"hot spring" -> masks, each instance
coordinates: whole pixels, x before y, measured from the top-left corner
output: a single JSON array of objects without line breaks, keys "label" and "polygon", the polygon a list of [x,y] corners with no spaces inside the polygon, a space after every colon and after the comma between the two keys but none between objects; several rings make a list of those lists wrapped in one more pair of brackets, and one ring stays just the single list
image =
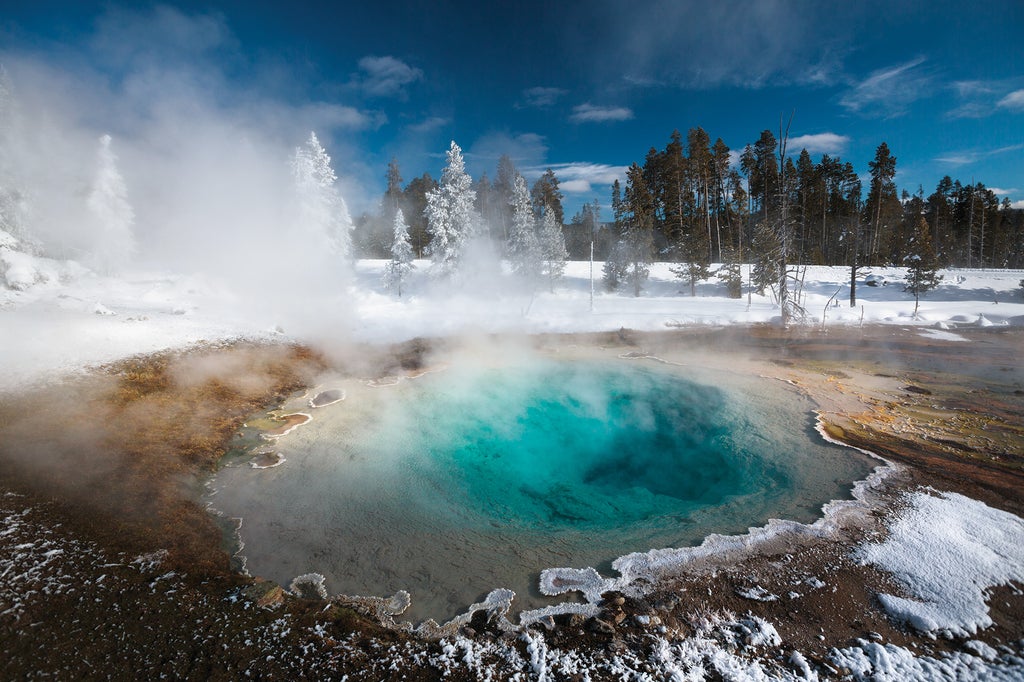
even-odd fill
[{"label": "hot spring", "polygon": [[451,618],[498,586],[515,590],[517,610],[558,602],[539,594],[537,579],[542,568],[592,566],[611,576],[610,561],[629,552],[698,544],[710,533],[741,533],[774,517],[810,521],[820,516],[823,502],[849,497],[852,482],[865,476],[875,463],[853,450],[824,442],[814,430],[813,406],[783,382],[720,370],[676,366],[647,359],[626,359],[596,351],[464,361],[421,376],[373,382],[328,377],[322,387],[345,391],[346,400],[311,410],[307,396],[286,405],[313,414],[313,420],[282,437],[273,447],[284,463],[271,468],[252,468],[253,453],[233,458],[214,480],[214,506],[224,514],[242,519],[240,535],[249,572],[287,584],[300,573],[321,572],[330,594],[389,595],[402,588],[412,594],[411,620]]}]

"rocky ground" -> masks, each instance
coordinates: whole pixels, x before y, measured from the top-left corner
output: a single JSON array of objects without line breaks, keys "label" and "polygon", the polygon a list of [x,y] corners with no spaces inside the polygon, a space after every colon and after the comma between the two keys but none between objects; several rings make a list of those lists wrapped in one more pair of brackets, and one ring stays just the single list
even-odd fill
[{"label": "rocky ground", "polygon": [[[586,340],[654,355],[667,346],[713,347],[798,386],[817,401],[830,434],[899,462],[903,468],[872,492],[869,507],[831,533],[689,566],[633,594],[605,593],[597,616],[564,615],[513,632],[482,610],[455,634],[435,642],[383,627],[369,607],[289,596],[278,586],[233,574],[220,544],[220,530],[195,501],[194,483],[223,455],[242,419],[310,381],[330,361],[305,349],[237,345],[136,359],[99,370],[90,377],[0,400],[0,679],[67,678],[298,679],[634,679],[813,678],[866,676],[842,651],[867,651],[892,680],[900,650],[916,654],[918,672],[938,671],[951,679],[1020,674],[1024,618],[1024,592],[1015,585],[992,589],[988,604],[994,625],[970,638],[930,638],[888,618],[876,595],[902,591],[892,577],[851,557],[858,544],[882,539],[909,492],[925,486],[963,494],[1018,515],[1024,514],[1021,481],[1024,470],[1024,383],[1018,363],[1024,339],[1019,332],[976,330],[970,344],[945,343],[893,328],[798,334],[767,327],[740,332],[683,330],[658,335],[610,334]],[[349,370],[359,373],[417,369],[434,343],[416,342],[392,349],[359,349]],[[546,336],[541,345],[565,341]]]}]

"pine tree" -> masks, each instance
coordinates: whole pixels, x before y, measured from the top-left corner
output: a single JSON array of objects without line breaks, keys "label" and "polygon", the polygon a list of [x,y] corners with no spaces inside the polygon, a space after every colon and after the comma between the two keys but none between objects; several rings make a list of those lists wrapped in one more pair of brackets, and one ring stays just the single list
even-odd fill
[{"label": "pine tree", "polygon": [[297,198],[297,227],[301,233],[322,244],[334,255],[341,258],[348,258],[351,254],[351,234],[353,226],[346,204],[335,187],[336,177],[330,157],[320,143],[314,131],[304,145],[295,149],[292,161],[292,170]]},{"label": "pine tree", "polygon": [[408,227],[403,212],[400,208],[395,211],[393,238],[391,249],[391,259],[385,269],[385,285],[390,289],[395,289],[400,298],[402,294],[402,283],[410,271],[415,268],[413,261],[413,252],[409,237]]},{"label": "pine tree", "polygon": [[426,216],[427,198],[428,194],[437,188],[437,183],[428,172],[410,181],[403,191],[403,208],[409,228],[411,243],[418,258],[422,258],[430,241],[429,224]]},{"label": "pine tree", "polygon": [[518,276],[532,285],[540,277],[542,256],[536,233],[535,221],[530,198],[525,179],[521,175],[517,174],[513,183],[513,189],[510,204],[512,222],[509,237],[508,252],[513,271]]},{"label": "pine tree", "polygon": [[402,186],[402,179],[397,159],[392,158],[388,166],[386,178],[387,185],[383,200],[381,205],[382,213],[381,217],[385,220],[393,220],[396,212],[401,208],[403,197]]},{"label": "pine tree", "polygon": [[889,244],[891,232],[896,228],[903,214],[894,179],[896,171],[896,157],[892,156],[886,143],[882,142],[876,150],[874,160],[869,163],[871,181],[865,211],[864,221],[869,227],[868,241],[865,251],[870,260],[870,264],[882,264],[888,255],[882,247]]},{"label": "pine tree", "polygon": [[653,221],[654,217],[653,200],[646,186],[641,168],[635,162],[627,171],[627,186],[625,192],[625,209],[627,213],[623,231],[624,259],[626,264],[625,281],[633,286],[634,296],[638,296],[649,275],[649,267],[653,242]]},{"label": "pine tree", "polygon": [[428,250],[434,264],[435,271],[442,276],[451,276],[458,270],[467,243],[475,234],[480,221],[474,207],[475,197],[470,176],[466,173],[461,148],[452,140],[447,156],[447,162],[438,187],[427,195],[427,206],[425,212],[432,235]]},{"label": "pine tree", "polygon": [[567,252],[562,225],[557,221],[554,209],[546,208],[542,217],[540,235],[539,239],[543,261],[543,274],[547,277],[550,291],[554,292],[554,283],[563,275],[566,264]]},{"label": "pine tree", "polygon": [[718,272],[718,277],[726,286],[728,297],[734,299],[738,299],[742,297],[742,274],[741,263],[736,257],[735,252],[731,249],[727,248],[723,252],[724,263]]},{"label": "pine tree", "polygon": [[626,251],[623,236],[625,213],[624,205],[621,194],[621,186],[618,180],[613,181],[611,203],[613,215],[609,245],[602,271],[604,285],[609,292],[617,290],[625,278],[626,268]]},{"label": "pine tree", "polygon": [[923,215],[918,218],[914,239],[909,243],[910,253],[904,258],[907,265],[907,271],[904,290],[913,293],[915,297],[914,317],[918,313],[920,297],[938,285],[942,278],[937,272],[939,268],[938,260],[932,247],[930,235],[930,229]]},{"label": "pine tree", "polygon": [[127,191],[123,178],[118,170],[116,157],[111,148],[112,137],[104,134],[100,139],[93,185],[87,199],[87,204],[95,226],[94,244],[87,258],[88,263],[98,271],[108,273],[113,272],[129,260],[135,250],[135,242],[133,232],[134,212],[127,199]]},{"label": "pine tree", "polygon": [[751,283],[762,296],[766,287],[774,287],[780,282],[779,253],[780,245],[777,233],[773,226],[766,222],[762,221],[755,226],[752,247],[754,261],[751,274]]},{"label": "pine tree", "polygon": [[534,184],[531,191],[535,217],[540,218],[547,209],[553,210],[557,223],[561,225],[564,221],[564,213],[562,203],[564,196],[559,187],[559,182],[553,170],[549,167]]}]

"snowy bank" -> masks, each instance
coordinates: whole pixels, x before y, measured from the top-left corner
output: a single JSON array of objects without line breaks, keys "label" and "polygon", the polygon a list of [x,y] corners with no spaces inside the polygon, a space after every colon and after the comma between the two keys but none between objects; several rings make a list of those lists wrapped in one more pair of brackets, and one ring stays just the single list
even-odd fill
[{"label": "snowy bank", "polygon": [[889,539],[881,543],[864,545],[856,555],[862,562],[872,564],[894,574],[912,598],[883,594],[878,597],[889,614],[923,632],[940,634],[950,637],[967,637],[992,624],[986,603],[989,589],[1012,583],[1024,584],[1024,519],[955,493],[932,494],[919,492],[909,496],[910,507],[891,522]]}]

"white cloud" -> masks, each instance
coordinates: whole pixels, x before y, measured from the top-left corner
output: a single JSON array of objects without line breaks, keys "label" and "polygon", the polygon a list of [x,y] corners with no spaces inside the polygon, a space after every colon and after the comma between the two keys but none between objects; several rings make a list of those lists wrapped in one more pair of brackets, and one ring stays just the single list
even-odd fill
[{"label": "white cloud", "polygon": [[365,56],[358,61],[360,73],[356,76],[356,80],[361,90],[371,97],[400,97],[405,95],[404,87],[422,78],[424,72],[392,56]]},{"label": "white cloud", "polygon": [[522,169],[524,176],[531,179],[538,177],[549,168],[554,172],[559,181],[559,188],[567,194],[590,194],[594,192],[596,186],[598,194],[605,195],[613,182],[617,179],[621,182],[625,180],[626,166],[617,166],[587,162],[571,162],[565,163],[532,166]]},{"label": "white cloud", "polygon": [[526,89],[522,92],[523,100],[519,107],[543,108],[551,107],[560,97],[566,95],[568,91],[564,89],[555,87],[541,87],[539,86]]},{"label": "white cloud", "polygon": [[1024,111],[1024,89],[1020,89],[1008,94],[999,101],[997,106],[1001,108],[1009,109],[1013,111]]},{"label": "white cloud", "polygon": [[811,134],[793,137],[788,140],[788,149],[795,150],[806,149],[809,153],[838,154],[845,151],[850,140],[848,136],[840,135],[830,132]]},{"label": "white cloud", "polygon": [[1011,208],[1016,209],[1024,209],[1024,200],[1019,200],[1011,203]]},{"label": "white cloud", "polygon": [[910,104],[931,92],[932,78],[921,67],[926,61],[923,56],[907,62],[872,72],[867,78],[853,86],[839,101],[840,105],[852,112],[868,116],[896,117],[904,114]]},{"label": "white cloud", "polygon": [[588,194],[592,192],[592,185],[588,180],[582,179],[575,179],[573,180],[560,180],[559,185],[560,190],[566,193],[573,194]]},{"label": "white cloud", "polygon": [[995,194],[1000,196],[1004,196],[1018,193],[1020,190],[1013,188],[1006,189],[994,187],[987,188]]},{"label": "white cloud", "polygon": [[969,164],[975,162],[978,158],[978,154],[969,152],[965,153],[954,153],[939,157],[935,157],[937,162],[956,166]]},{"label": "white cloud", "polygon": [[575,123],[586,122],[597,122],[620,121],[628,120],[634,117],[633,111],[627,107],[613,106],[598,106],[587,102],[574,107],[570,120]]}]

